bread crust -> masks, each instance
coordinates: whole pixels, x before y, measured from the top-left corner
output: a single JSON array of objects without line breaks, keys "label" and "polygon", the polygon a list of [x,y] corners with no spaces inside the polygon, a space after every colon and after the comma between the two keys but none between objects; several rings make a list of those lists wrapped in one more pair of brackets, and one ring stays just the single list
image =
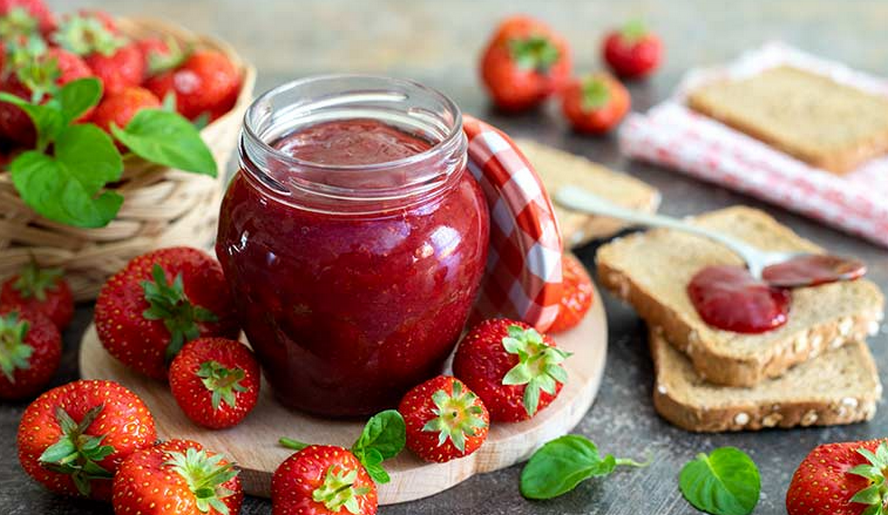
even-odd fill
[{"label": "bread crust", "polygon": [[865,373],[873,378],[878,386],[870,395],[864,398],[838,396],[830,401],[804,399],[802,394],[796,392],[797,398],[774,399],[773,402],[761,403],[745,400],[738,395],[736,403],[729,406],[705,407],[676,399],[668,389],[661,384],[661,378],[668,372],[660,361],[656,345],[669,345],[663,339],[662,332],[657,329],[650,331],[650,343],[657,381],[653,389],[653,403],[658,414],[671,423],[687,431],[701,432],[751,431],[772,428],[784,428],[849,424],[873,419],[875,414],[877,402],[881,395],[881,386],[878,382],[878,373],[866,344],[856,342],[869,357]]}]

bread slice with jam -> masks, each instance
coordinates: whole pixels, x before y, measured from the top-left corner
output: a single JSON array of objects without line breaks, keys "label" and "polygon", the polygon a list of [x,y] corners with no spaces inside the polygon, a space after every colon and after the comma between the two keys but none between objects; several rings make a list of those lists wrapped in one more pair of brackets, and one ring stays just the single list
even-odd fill
[{"label": "bread slice with jam", "polygon": [[791,369],[781,377],[764,381],[753,388],[732,387],[713,385],[700,377],[687,357],[666,342],[660,329],[650,331],[650,345],[656,373],[653,397],[654,407],[662,417],[676,426],[694,432],[715,432],[830,425],[846,424],[873,419],[882,390],[874,360],[866,344],[858,340],[854,340],[815,359],[810,360]]},{"label": "bread slice with jam", "polygon": [[[710,326],[701,319],[687,293],[687,285],[698,271],[709,265],[743,265],[741,259],[725,247],[701,237],[672,230],[659,229],[630,235],[613,241],[601,247],[597,254],[598,277],[601,284],[632,305],[650,327],[661,327],[666,340],[688,356],[700,378],[715,384],[748,387],[784,374],[793,366],[807,361],[830,349],[836,349],[850,341],[864,341],[868,333],[876,332],[883,315],[884,296],[875,284],[865,279],[794,289],[787,322],[778,328],[762,333],[750,334],[727,331]],[[822,250],[759,210],[739,206],[716,211],[693,218],[690,222],[743,240],[763,250],[796,250],[818,252]]]}]

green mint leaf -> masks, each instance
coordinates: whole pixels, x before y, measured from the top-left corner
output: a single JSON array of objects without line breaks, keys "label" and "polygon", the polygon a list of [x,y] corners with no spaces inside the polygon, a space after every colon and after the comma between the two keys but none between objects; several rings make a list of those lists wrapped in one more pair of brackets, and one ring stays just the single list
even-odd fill
[{"label": "green mint leaf", "polygon": [[63,86],[59,92],[57,99],[60,106],[61,114],[65,125],[66,125],[76,120],[91,108],[98,104],[102,95],[102,86],[100,81],[95,78],[83,78],[68,83]]},{"label": "green mint leaf", "polygon": [[84,174],[84,169],[81,165],[72,169],[58,160],[36,151],[28,151],[17,157],[10,166],[13,183],[22,200],[38,213],[48,219],[70,225],[87,228],[102,227],[108,224],[115,216],[123,201],[122,195],[112,192],[97,192],[104,183],[98,184],[95,178]]},{"label": "green mint leaf", "polygon": [[37,134],[37,139],[36,148],[39,150],[44,150],[50,142],[59,134],[66,124],[62,115],[59,110],[50,105],[35,104],[10,93],[0,92],[0,101],[13,104],[24,110],[33,123]]},{"label": "green mint leaf", "polygon": [[759,500],[761,485],[759,471],[750,457],[742,451],[733,447],[723,447],[713,451],[710,455],[700,453],[696,459],[686,464],[680,472],[679,487],[686,500],[699,510],[715,515],[747,515],[753,511]]},{"label": "green mint leaf", "polygon": [[211,152],[202,139],[198,130],[192,123],[180,115],[160,109],[143,109],[136,114],[124,129],[112,125],[113,135],[135,154],[151,162],[187,171],[216,177],[217,172],[216,163]]},{"label": "green mint leaf", "polygon": [[370,418],[364,428],[361,435],[352,447],[352,451],[356,454],[366,454],[367,450],[374,449],[380,453],[384,460],[392,458],[398,455],[404,447],[406,440],[406,427],[402,415],[396,410],[386,410]]},{"label": "green mint leaf", "polygon": [[520,491],[523,496],[530,499],[550,499],[571,491],[581,482],[592,477],[606,476],[612,472],[616,466],[616,459],[610,455],[601,457],[595,444],[586,438],[578,435],[567,435],[548,442],[535,452],[523,470],[520,481]]}]

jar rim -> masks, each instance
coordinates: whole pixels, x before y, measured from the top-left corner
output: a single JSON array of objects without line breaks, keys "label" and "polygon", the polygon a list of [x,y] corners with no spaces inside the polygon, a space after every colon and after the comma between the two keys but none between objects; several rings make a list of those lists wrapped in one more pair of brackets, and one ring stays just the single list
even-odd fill
[{"label": "jar rim", "polygon": [[[365,170],[386,169],[419,163],[430,158],[442,148],[453,144],[454,140],[461,138],[463,130],[463,120],[461,111],[454,101],[437,89],[412,80],[371,74],[352,74],[344,73],[315,75],[290,81],[275,87],[255,98],[244,115],[243,130],[247,137],[264,152],[268,152],[281,162],[328,172]],[[366,164],[348,164],[320,163],[296,157],[277,148],[264,140],[254,129],[250,121],[255,117],[257,109],[268,103],[271,98],[296,88],[320,82],[334,80],[373,80],[388,81],[403,86],[409,86],[429,95],[442,104],[453,116],[453,123],[445,137],[439,141],[434,142],[429,148],[411,155],[383,162]]]}]

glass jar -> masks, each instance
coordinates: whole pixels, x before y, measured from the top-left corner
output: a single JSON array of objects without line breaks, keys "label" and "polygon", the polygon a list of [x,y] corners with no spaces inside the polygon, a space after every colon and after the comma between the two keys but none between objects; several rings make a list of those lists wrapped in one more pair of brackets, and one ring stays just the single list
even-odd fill
[{"label": "glass jar", "polygon": [[285,84],[260,96],[247,111],[240,142],[240,167],[223,200],[216,249],[238,308],[240,321],[278,398],[288,406],[327,416],[363,416],[394,406],[409,388],[438,373],[459,338],[476,296],[485,267],[489,233],[489,215],[481,189],[466,170],[467,144],[458,107],[443,94],[413,82],[380,77],[342,75],[310,78]]}]

